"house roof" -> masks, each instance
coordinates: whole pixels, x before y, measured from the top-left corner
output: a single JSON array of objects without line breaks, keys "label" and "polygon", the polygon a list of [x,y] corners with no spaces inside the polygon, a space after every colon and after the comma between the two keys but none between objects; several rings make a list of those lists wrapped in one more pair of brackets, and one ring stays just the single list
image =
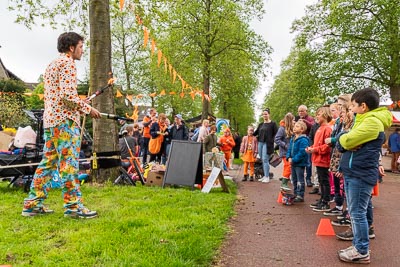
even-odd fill
[{"label": "house roof", "polygon": [[18,80],[23,81],[13,73],[6,68],[3,63],[0,57],[0,79],[11,79]]}]

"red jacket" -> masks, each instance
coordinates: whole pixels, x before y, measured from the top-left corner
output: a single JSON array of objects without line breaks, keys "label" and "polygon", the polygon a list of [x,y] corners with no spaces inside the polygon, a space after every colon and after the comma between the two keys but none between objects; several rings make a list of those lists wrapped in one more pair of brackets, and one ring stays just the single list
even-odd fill
[{"label": "red jacket", "polygon": [[322,167],[328,167],[330,166],[330,162],[331,148],[329,145],[325,144],[325,139],[331,137],[332,127],[328,124],[324,124],[319,127],[315,135],[314,142],[314,143],[311,147],[314,151],[314,153],[312,153],[312,162],[315,166]]}]

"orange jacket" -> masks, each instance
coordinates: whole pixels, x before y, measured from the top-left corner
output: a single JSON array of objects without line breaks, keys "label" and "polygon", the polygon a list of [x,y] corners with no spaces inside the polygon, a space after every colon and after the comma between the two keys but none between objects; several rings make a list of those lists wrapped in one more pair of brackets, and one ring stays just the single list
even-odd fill
[{"label": "orange jacket", "polygon": [[235,146],[235,142],[232,136],[225,136],[225,135],[221,137],[219,141],[220,147],[222,151],[231,151],[234,146]]}]

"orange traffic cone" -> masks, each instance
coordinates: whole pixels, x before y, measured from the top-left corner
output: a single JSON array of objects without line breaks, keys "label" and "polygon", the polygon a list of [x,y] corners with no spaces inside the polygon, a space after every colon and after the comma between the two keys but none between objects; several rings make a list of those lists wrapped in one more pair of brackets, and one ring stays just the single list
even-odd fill
[{"label": "orange traffic cone", "polygon": [[379,183],[377,183],[373,188],[372,192],[372,196],[377,196],[375,197],[379,196]]},{"label": "orange traffic cone", "polygon": [[321,218],[320,221],[316,234],[316,235],[323,236],[335,236],[335,233],[330,221],[330,219],[325,218]]},{"label": "orange traffic cone", "polygon": [[282,192],[279,192],[278,196],[277,203],[282,203]]}]

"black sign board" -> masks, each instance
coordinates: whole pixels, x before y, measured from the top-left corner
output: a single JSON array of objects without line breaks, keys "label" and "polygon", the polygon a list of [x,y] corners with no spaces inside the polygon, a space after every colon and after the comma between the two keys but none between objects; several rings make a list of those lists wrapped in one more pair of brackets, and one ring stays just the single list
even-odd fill
[{"label": "black sign board", "polygon": [[194,184],[202,184],[202,143],[193,142],[177,140],[172,140],[171,146],[168,158],[168,162],[163,182],[163,188],[167,184],[190,186],[194,189]]}]

